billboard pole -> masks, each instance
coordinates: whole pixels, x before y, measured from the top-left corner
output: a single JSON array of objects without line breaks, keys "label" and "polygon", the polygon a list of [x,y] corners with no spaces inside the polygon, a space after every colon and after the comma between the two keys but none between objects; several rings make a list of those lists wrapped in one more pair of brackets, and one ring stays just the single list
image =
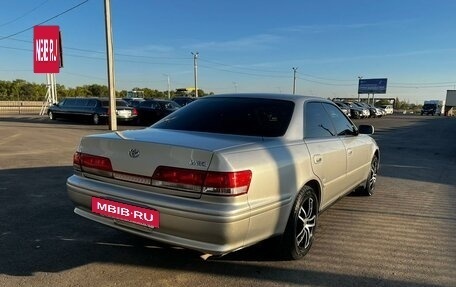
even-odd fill
[{"label": "billboard pole", "polygon": [[293,95],[295,94],[296,90],[296,75],[297,67],[292,67],[293,73],[293,86],[292,91]]},{"label": "billboard pole", "polygon": [[363,77],[362,76],[358,76],[359,81],[358,84],[358,102],[360,102],[360,91],[359,90],[360,82]]}]

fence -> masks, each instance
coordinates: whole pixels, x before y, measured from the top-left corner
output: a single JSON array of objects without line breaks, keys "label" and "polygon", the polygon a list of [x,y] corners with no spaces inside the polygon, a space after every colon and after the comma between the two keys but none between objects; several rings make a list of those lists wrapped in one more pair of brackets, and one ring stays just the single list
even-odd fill
[{"label": "fence", "polygon": [[6,115],[19,114],[34,114],[38,115],[40,113],[43,102],[41,101],[0,101],[0,114]]}]

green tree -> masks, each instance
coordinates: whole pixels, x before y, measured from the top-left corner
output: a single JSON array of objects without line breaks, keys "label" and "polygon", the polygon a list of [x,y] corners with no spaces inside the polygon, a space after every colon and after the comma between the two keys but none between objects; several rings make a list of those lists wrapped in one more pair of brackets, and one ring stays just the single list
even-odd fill
[{"label": "green tree", "polygon": [[93,85],[86,85],[84,86],[89,92],[91,96],[100,97],[105,97],[109,96],[109,90],[107,86],[100,85],[96,84],[91,84]]}]

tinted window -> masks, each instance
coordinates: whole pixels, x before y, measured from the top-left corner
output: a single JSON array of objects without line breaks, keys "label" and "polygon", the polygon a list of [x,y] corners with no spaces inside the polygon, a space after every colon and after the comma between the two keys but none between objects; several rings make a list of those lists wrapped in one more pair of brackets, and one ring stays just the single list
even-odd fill
[{"label": "tinted window", "polygon": [[79,107],[84,106],[86,106],[88,101],[87,99],[76,99],[75,101],[75,105]]},{"label": "tinted window", "polygon": [[322,103],[311,102],[306,104],[305,115],[305,138],[322,138],[335,136],[335,131],[329,116],[327,112],[323,107]]},{"label": "tinted window", "polygon": [[152,127],[156,128],[217,133],[226,134],[275,137],[284,135],[290,122],[294,107],[294,103],[289,101],[268,99],[211,97],[195,101],[190,105],[173,113],[164,120],[159,122]]},{"label": "tinted window", "polygon": [[91,107],[95,107],[97,105],[97,101],[93,99],[90,99],[88,102],[88,106]]},{"label": "tinted window", "polygon": [[76,102],[76,99],[66,99],[64,103],[65,106],[74,106]]},{"label": "tinted window", "polygon": [[[116,106],[119,107],[124,107],[128,106],[127,103],[123,100],[116,100]],[[109,107],[109,100],[103,100],[102,102],[102,106],[105,107]]]},{"label": "tinted window", "polygon": [[172,101],[160,101],[158,102],[162,109],[167,109],[174,110],[180,108],[180,106],[176,103]]},{"label": "tinted window", "polygon": [[158,104],[154,101],[144,101],[139,104],[140,107],[145,107],[150,108],[157,109],[159,108]]},{"label": "tinted window", "polygon": [[352,124],[346,117],[338,108],[333,105],[325,103],[323,105],[328,113],[329,116],[336,130],[336,134],[340,136],[341,135],[352,135],[353,133],[354,127]]},{"label": "tinted window", "polygon": [[116,106],[120,107],[124,107],[128,106],[127,102],[126,102],[122,100],[116,100]]}]

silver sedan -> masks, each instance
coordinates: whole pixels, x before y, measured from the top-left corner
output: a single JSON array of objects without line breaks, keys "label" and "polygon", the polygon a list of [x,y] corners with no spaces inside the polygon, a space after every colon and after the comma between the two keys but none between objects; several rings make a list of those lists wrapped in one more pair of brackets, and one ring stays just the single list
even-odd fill
[{"label": "silver sedan", "polygon": [[279,94],[233,94],[204,97],[164,118],[149,128],[87,136],[83,138],[74,156],[74,174],[67,181],[68,195],[75,205],[75,213],[96,222],[154,240],[215,255],[225,254],[254,244],[267,238],[279,237],[282,242],[279,247],[284,257],[296,259],[303,257],[311,247],[317,226],[318,214],[341,197],[355,190],[371,196],[374,191],[379,161],[379,148],[370,135],[375,131],[371,125],[355,126],[333,102],[321,98]]}]

